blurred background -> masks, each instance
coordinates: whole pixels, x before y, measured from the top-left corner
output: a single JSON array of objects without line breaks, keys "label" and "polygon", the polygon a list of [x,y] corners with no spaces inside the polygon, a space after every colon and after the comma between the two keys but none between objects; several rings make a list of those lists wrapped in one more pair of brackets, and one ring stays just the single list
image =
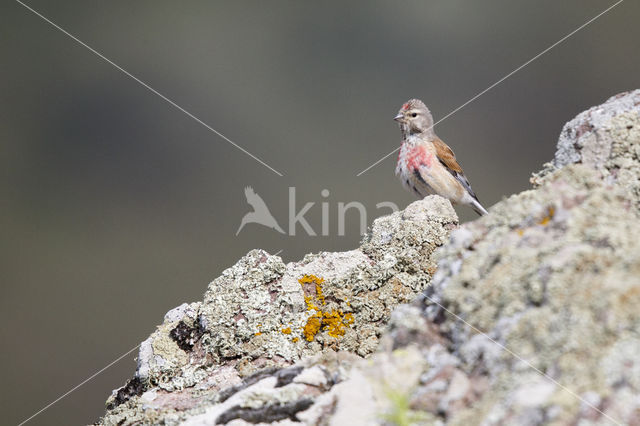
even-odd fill
[{"label": "blurred background", "polygon": [[[400,132],[392,119],[402,103],[413,96],[425,100],[437,120],[612,4],[613,0],[524,1],[288,2],[58,1],[30,0],[26,3],[285,175],[278,176],[14,1],[1,5],[0,131],[1,259],[0,340],[3,384],[0,408],[6,425],[20,422],[149,336],[169,308],[200,299],[209,282],[251,249],[259,247],[293,262],[308,252],[346,250],[356,247],[360,239],[358,214],[347,215],[346,236],[337,236],[337,203],[358,201],[367,206],[367,224],[388,210],[375,210],[376,202],[391,201],[403,208],[414,199],[394,177],[395,154],[357,178],[358,173],[400,145]],[[563,124],[583,110],[623,91],[640,87],[639,2],[627,1],[436,127],[437,134],[453,148],[485,207],[529,187],[529,175],[552,157]],[[28,423],[35,425],[91,423],[101,416],[107,396],[134,374],[134,352]],[[321,202],[330,203],[330,236],[309,236],[300,225],[294,237],[251,223],[235,236],[243,215],[249,211],[243,187],[252,185],[285,230],[289,215],[288,187],[295,186],[298,211],[307,201],[315,203],[304,217],[319,235],[322,227]],[[458,208],[463,222],[476,217],[470,209]]]}]

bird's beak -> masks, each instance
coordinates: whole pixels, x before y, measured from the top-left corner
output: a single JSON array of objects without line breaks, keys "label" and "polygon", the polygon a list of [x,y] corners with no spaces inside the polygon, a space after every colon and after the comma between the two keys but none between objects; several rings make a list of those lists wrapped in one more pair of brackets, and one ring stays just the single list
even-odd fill
[{"label": "bird's beak", "polygon": [[402,121],[404,117],[403,114],[399,113],[398,115],[394,117],[394,120],[398,122],[401,122]]}]

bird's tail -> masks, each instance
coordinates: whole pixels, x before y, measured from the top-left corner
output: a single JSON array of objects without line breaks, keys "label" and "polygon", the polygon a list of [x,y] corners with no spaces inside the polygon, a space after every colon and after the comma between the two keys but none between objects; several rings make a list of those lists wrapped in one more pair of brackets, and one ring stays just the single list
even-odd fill
[{"label": "bird's tail", "polygon": [[470,205],[474,211],[480,215],[481,216],[486,215],[488,214],[487,210],[483,207],[477,199],[473,199]]}]

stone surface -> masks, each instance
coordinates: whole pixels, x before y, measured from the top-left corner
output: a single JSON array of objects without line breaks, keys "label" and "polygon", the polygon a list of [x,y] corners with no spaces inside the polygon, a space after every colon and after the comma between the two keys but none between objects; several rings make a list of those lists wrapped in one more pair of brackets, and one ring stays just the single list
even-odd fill
[{"label": "stone surface", "polygon": [[251,252],[211,284],[203,301],[182,305],[168,313],[163,324],[141,347],[137,376],[112,396],[101,424],[234,425],[262,424],[355,425],[504,425],[640,425],[640,220],[639,113],[640,90],[620,95],[579,115],[564,127],[554,161],[533,177],[534,189],[511,196],[491,208],[491,214],[453,230],[457,221],[449,203],[433,196],[376,221],[359,249],[343,253],[321,253],[287,265],[262,251]]}]

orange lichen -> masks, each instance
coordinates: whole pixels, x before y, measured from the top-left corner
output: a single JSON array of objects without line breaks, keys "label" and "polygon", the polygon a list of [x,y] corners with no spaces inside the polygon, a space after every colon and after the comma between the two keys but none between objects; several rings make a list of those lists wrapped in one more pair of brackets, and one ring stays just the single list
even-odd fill
[{"label": "orange lichen", "polygon": [[322,325],[322,314],[317,312],[309,317],[306,324],[303,328],[303,334],[306,340],[310,342],[314,340],[315,335],[319,332]]},{"label": "orange lichen", "polygon": [[[324,279],[313,275],[306,275],[298,280],[304,290],[310,291],[305,285],[314,284],[315,297],[305,295],[304,299],[308,311],[316,311],[308,318],[306,323],[302,329],[302,333],[305,339],[310,342],[313,341],[317,333],[322,329],[327,330],[327,334],[332,337],[339,337],[345,335],[345,329],[354,323],[354,319],[351,313],[344,314],[341,310],[337,310],[325,311],[317,305],[323,306],[326,304],[322,286]],[[346,301],[347,306],[350,306],[350,302]]]},{"label": "orange lichen", "polygon": [[280,331],[284,334],[291,334],[292,331],[290,327],[288,327],[283,329]]},{"label": "orange lichen", "polygon": [[257,332],[253,335],[258,336],[262,335],[262,332]]},{"label": "orange lichen", "polygon": [[303,334],[306,340],[310,342],[314,340],[316,334],[322,329],[327,330],[327,334],[332,337],[337,338],[343,336],[345,333],[345,329],[354,323],[353,315],[350,312],[345,314],[341,311],[332,310],[331,312],[326,312],[318,311],[308,318],[307,322],[303,328]]},{"label": "orange lichen", "polygon": [[313,302],[313,300],[311,296],[305,296],[304,298],[306,306],[307,306],[307,310],[315,310],[319,309]]},{"label": "orange lichen", "polygon": [[328,331],[328,334],[332,337],[339,337],[345,335],[345,328],[350,326],[354,321],[352,313],[343,314],[340,310],[340,312],[333,310],[329,313],[327,312],[323,313],[323,318],[322,323]]},{"label": "orange lichen", "polygon": [[293,343],[296,343],[299,339],[298,337],[294,337],[292,340]]},{"label": "orange lichen", "polygon": [[316,276],[314,275],[304,275],[303,277],[298,280],[300,284],[306,284],[313,283],[320,284],[324,283],[324,279]]},{"label": "orange lichen", "polygon": [[[315,288],[315,296],[320,302],[323,306],[325,303],[325,298],[322,289],[322,284],[324,283],[324,279],[313,275],[305,275],[298,280],[302,287],[305,288],[305,284],[314,284]],[[309,296],[305,296],[305,300],[308,305],[312,297]]]},{"label": "orange lichen", "polygon": [[322,288],[320,284],[316,282],[316,295],[317,299],[321,302],[322,305],[325,305],[325,298],[323,293]]},{"label": "orange lichen", "polygon": [[540,225],[545,226],[549,223],[554,216],[555,212],[555,210],[553,207],[549,207],[547,216],[544,217],[539,223]]}]

